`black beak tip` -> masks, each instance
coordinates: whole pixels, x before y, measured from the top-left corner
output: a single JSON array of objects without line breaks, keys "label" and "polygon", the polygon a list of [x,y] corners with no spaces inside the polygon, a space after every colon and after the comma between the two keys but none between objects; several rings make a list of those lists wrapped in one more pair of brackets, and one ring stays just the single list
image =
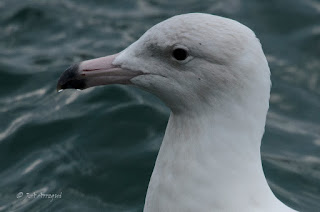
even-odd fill
[{"label": "black beak tip", "polygon": [[57,90],[58,92],[65,89],[84,89],[86,88],[86,84],[85,79],[81,79],[78,72],[79,64],[75,64],[71,66],[64,72],[63,72],[58,81],[57,86]]}]

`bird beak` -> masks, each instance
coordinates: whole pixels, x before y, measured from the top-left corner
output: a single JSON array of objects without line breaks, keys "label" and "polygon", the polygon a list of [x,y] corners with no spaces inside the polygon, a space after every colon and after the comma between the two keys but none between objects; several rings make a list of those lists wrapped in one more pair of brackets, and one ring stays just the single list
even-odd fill
[{"label": "bird beak", "polygon": [[135,77],[144,74],[140,71],[135,71],[127,69],[122,68],[117,65],[113,65],[114,61],[119,54],[115,54],[108,56],[99,58],[85,61],[71,66],[60,76],[57,86],[57,90],[60,91],[64,89],[85,89],[91,87],[102,85],[115,84],[133,84],[129,81]]}]

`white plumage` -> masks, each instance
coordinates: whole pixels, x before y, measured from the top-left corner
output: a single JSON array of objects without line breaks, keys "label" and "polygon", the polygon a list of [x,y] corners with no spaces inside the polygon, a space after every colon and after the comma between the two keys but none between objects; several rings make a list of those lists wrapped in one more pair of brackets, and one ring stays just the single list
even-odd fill
[{"label": "white plumage", "polygon": [[[136,77],[131,80],[134,84],[155,94],[167,104],[172,110],[164,139],[155,166],[148,189],[144,211],[148,212],[227,211],[264,211],[268,212],[285,211],[293,211],[278,200],[269,188],[262,169],[260,150],[261,139],[263,134],[269,102],[270,88],[270,71],[259,41],[250,29],[236,21],[216,16],[204,14],[186,14],[171,18],[154,26],[137,41],[121,53],[116,59],[114,64],[134,70],[138,70],[149,74]],[[181,46],[187,49],[190,55],[190,60],[181,62],[175,61],[165,51],[170,51],[175,46]]]}]

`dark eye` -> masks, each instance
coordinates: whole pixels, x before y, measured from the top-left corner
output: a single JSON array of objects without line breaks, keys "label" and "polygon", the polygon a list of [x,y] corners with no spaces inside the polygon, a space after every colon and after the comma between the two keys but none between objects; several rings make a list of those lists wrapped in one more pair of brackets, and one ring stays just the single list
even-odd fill
[{"label": "dark eye", "polygon": [[188,54],[187,50],[180,48],[176,48],[178,49],[174,49],[172,53],[172,55],[176,60],[181,61],[185,60],[188,56]]}]

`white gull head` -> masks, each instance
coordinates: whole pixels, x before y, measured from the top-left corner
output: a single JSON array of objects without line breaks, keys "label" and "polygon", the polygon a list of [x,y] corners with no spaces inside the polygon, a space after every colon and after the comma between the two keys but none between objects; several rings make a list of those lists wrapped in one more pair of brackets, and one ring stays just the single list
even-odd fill
[{"label": "white gull head", "polygon": [[283,204],[275,197],[268,185],[264,175],[261,162],[260,147],[265,125],[267,111],[269,106],[270,86],[270,70],[259,41],[250,29],[236,21],[208,14],[193,13],[173,17],[158,24],[147,31],[140,39],[118,54],[82,62],[67,69],[59,79],[57,89],[75,88],[82,89],[99,85],[114,84],[133,84],[158,96],[172,111],[147,192],[144,212],[226,211],[294,211]]}]

